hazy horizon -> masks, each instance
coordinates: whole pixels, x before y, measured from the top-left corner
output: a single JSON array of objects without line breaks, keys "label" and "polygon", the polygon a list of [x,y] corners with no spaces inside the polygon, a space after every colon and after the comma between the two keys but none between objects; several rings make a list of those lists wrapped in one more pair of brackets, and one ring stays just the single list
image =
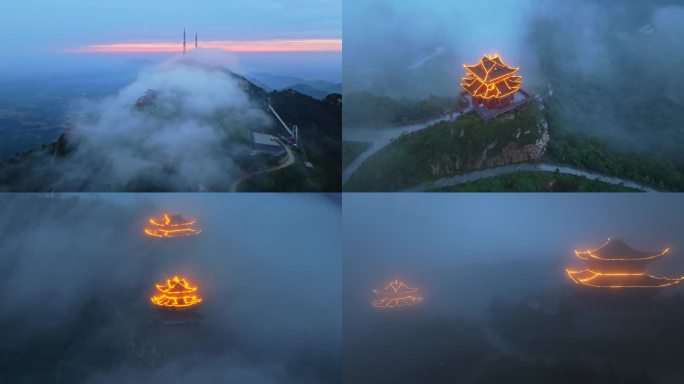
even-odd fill
[{"label": "hazy horizon", "polygon": [[238,72],[266,72],[278,75],[298,76],[313,80],[341,81],[341,5],[339,0],[299,0],[295,1],[265,0],[246,2],[197,1],[192,4],[176,0],[162,2],[102,1],[94,7],[84,0],[69,0],[56,3],[37,0],[8,3],[0,19],[0,32],[13,38],[5,39],[5,50],[0,62],[0,79],[46,75],[73,75],[83,72],[110,71],[140,60],[156,63],[182,53],[182,30],[186,30],[188,51],[194,48],[194,37],[197,32],[200,48],[225,50],[233,53],[239,64]]}]

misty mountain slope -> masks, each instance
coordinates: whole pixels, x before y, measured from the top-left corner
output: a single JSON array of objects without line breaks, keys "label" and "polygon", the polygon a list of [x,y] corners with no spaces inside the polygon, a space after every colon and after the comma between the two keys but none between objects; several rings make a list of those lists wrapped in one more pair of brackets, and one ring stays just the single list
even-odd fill
[{"label": "misty mountain slope", "polygon": [[[550,128],[554,138],[548,151],[552,159],[607,173],[626,176],[666,190],[682,190],[684,183],[684,161],[679,150],[683,144],[684,115],[680,112],[684,105],[682,69],[672,63],[684,54],[675,37],[676,24],[684,22],[684,8],[671,6],[665,1],[660,7],[656,2],[648,6],[635,3],[618,11],[607,3],[591,11],[599,15],[612,13],[606,24],[591,25],[591,37],[580,37],[586,47],[583,55],[575,38],[567,32],[568,23],[579,23],[580,19],[563,22],[540,18],[531,23],[531,43],[535,47],[540,66],[539,81],[545,88],[544,97],[548,100]],[[568,54],[563,47],[568,47],[575,55],[574,64],[563,59]],[[651,33],[643,33],[644,25],[652,28]]]},{"label": "misty mountain slope", "polygon": [[342,84],[323,80],[309,80],[292,76],[282,76],[263,73],[249,73],[245,77],[258,86],[270,92],[275,91],[283,91],[291,89],[320,100],[324,100],[327,95],[342,92]]},{"label": "misty mountain slope", "polygon": [[[0,189],[12,191],[83,191],[159,191],[228,190],[232,180],[249,170],[265,166],[258,157],[250,156],[248,131],[254,130],[278,136],[286,134],[268,108],[269,99],[276,98],[280,109],[303,129],[305,143],[311,147],[312,155],[321,165],[311,183],[296,178],[309,176],[301,172],[289,179],[277,180],[291,185],[274,184],[261,190],[336,190],[332,181],[320,181],[326,178],[331,180],[339,174],[339,158],[334,165],[334,139],[331,135],[339,131],[341,114],[324,101],[313,100],[302,102],[303,95],[293,92],[270,94],[242,77],[224,68],[205,65],[192,60],[180,59],[143,71],[135,82],[104,99],[84,102],[72,126],[57,142],[4,161],[0,166]],[[331,128],[316,128],[324,125]]]},{"label": "misty mountain slope", "polygon": [[[681,290],[665,288],[656,292],[648,292],[633,290],[614,290],[610,292],[572,285],[558,290],[543,290],[523,300],[497,300],[491,307],[491,326],[513,350],[517,351],[518,358],[508,362],[508,368],[520,378],[535,374],[544,377],[554,377],[564,370],[595,380],[610,378],[609,382],[629,382],[640,377],[643,382],[679,384],[684,377],[679,365],[682,355],[680,346],[684,336],[679,325],[682,321],[682,299]],[[545,364],[535,366],[531,363],[537,357],[543,357]]]},{"label": "misty mountain slope", "polygon": [[237,80],[253,101],[262,106],[267,107],[267,102],[268,92],[262,87],[250,81],[246,78],[232,71],[228,70],[224,70],[225,73],[229,75],[233,78]]},{"label": "misty mountain slope", "polygon": [[[298,83],[288,87],[286,89],[294,90],[298,92],[317,99],[323,100],[328,95],[332,93],[325,90],[318,89],[312,86],[307,84]],[[339,89],[338,91],[334,93],[340,93]]]},{"label": "misty mountain slope", "polygon": [[[412,307],[376,309],[360,298],[369,296],[361,288],[364,277],[347,274],[345,278],[345,371],[359,383],[387,382],[410,383],[424,381],[440,383],[456,382],[479,383],[572,383],[579,379],[588,382],[633,383],[680,383],[682,376],[677,364],[682,356],[679,346],[684,336],[679,326],[682,320],[681,287],[657,292],[593,292],[573,284],[564,273],[566,258],[530,260],[528,255],[517,250],[512,255],[487,257],[488,261],[478,261],[413,272],[411,282],[419,285],[424,301]],[[497,261],[497,257],[512,257]]]},{"label": "misty mountain slope", "polygon": [[408,189],[422,183],[448,176],[466,173],[474,170],[494,167],[506,164],[537,160],[545,148],[544,135],[544,118],[542,112],[531,102],[526,108],[519,109],[509,116],[501,116],[489,121],[484,121],[473,112],[461,116],[454,120],[437,123],[413,134],[402,135],[384,149],[365,161],[345,184],[345,191],[392,191]]},{"label": "misty mountain slope", "polygon": [[399,98],[376,94],[368,91],[345,94],[347,108],[344,109],[344,126],[352,128],[359,126],[361,127],[384,126],[391,124],[406,124],[414,121],[418,121],[438,115],[444,112],[451,111],[457,106],[464,106],[458,96],[442,97],[432,95],[425,98],[419,98],[411,97]]},{"label": "misty mountain slope", "polygon": [[295,165],[273,173],[248,179],[241,188],[250,191],[268,190],[291,191],[299,190],[318,191],[339,191],[341,187],[340,183],[341,175],[341,129],[342,99],[340,94],[331,94],[321,101],[292,90],[276,91],[269,94],[274,107],[289,126],[298,125],[300,137],[309,160],[315,166],[311,168],[304,167],[299,153],[297,156],[298,160]]},{"label": "misty mountain slope", "polygon": [[476,325],[462,320],[427,316],[416,313],[420,308],[405,308],[380,310],[366,318],[367,324],[364,330],[346,328],[344,344],[345,363],[343,372],[346,380],[356,383],[368,384],[375,383],[415,383],[419,382],[442,383],[450,383],[457,382],[472,372],[485,361],[493,349]]},{"label": "misty mountain slope", "polygon": [[[464,64],[474,64],[483,54],[498,53],[506,63],[519,69],[524,88],[544,98],[551,137],[544,161],[621,178],[664,191],[684,190],[684,161],[680,150],[684,142],[684,72],[679,64],[684,58],[684,50],[679,37],[684,34],[684,3],[674,0],[612,2],[599,0],[580,0],[561,4],[551,1],[525,1],[515,2],[483,1],[476,4],[438,2],[425,7],[410,3],[388,5],[379,0],[350,5],[345,16],[354,20],[357,27],[349,29],[345,37],[345,95],[348,105],[356,104],[354,95],[370,94],[358,108],[349,108],[349,119],[345,112],[345,128],[370,123],[375,115],[387,122],[411,111],[408,106],[397,107],[404,97],[428,101],[430,95],[457,97]],[[422,59],[439,50],[438,55],[423,63]]]},{"label": "misty mountain slope", "polygon": [[[535,18],[530,24],[531,33],[530,40],[539,61],[541,82],[548,82],[557,101],[557,112],[562,123],[569,129],[580,132],[589,131],[623,146],[644,150],[657,150],[669,153],[681,144],[681,129],[684,118],[680,112],[684,102],[682,70],[675,62],[684,56],[678,37],[684,17],[684,7],[669,5],[677,2],[660,1],[647,4],[634,2],[622,7],[608,2],[600,3],[584,15],[591,18],[612,14],[605,22],[587,25],[587,35],[578,37],[568,33],[569,26],[581,23],[581,14],[563,22],[557,15]],[[645,26],[651,26],[651,33],[642,32]],[[573,54],[572,60],[564,59],[563,54]]]},{"label": "misty mountain slope", "polygon": [[[3,215],[0,219],[0,267],[5,275],[1,284],[3,309],[0,315],[0,381],[16,383],[47,382],[63,383],[214,382],[229,380],[244,383],[296,383],[317,384],[340,383],[339,292],[339,254],[339,202],[320,196],[259,196],[248,194],[227,196],[187,194],[106,195],[96,196],[6,195],[0,202]],[[167,321],[178,317],[151,304],[150,296],[156,292],[155,285],[176,273],[190,280],[203,300],[193,311],[195,322],[172,326]],[[148,219],[167,209],[195,219],[203,232],[192,238],[160,239],[146,237],[142,231]],[[315,237],[304,243],[291,244],[301,229]],[[283,248],[297,248],[296,256],[282,257]],[[297,226],[288,225],[291,215],[296,212],[301,221]],[[305,301],[301,299],[301,292],[309,292]]]}]

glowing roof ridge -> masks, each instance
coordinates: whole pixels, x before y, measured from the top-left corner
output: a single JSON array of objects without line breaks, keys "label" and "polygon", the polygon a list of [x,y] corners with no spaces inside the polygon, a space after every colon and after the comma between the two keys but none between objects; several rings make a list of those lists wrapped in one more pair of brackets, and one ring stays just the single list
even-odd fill
[{"label": "glowing roof ridge", "polygon": [[[577,284],[587,286],[599,288],[658,288],[665,287],[677,284],[683,280],[684,276],[676,278],[672,278],[654,275],[645,272],[641,273],[606,273],[596,272],[589,269],[580,270],[566,269],[566,272],[572,281]],[[652,282],[652,284],[623,284],[619,284],[615,283],[606,285],[601,285],[593,283],[593,281],[603,277],[624,278],[634,280],[639,279]]]},{"label": "glowing roof ridge", "polygon": [[670,248],[666,248],[658,253],[652,252],[640,252],[644,254],[644,257],[624,258],[612,258],[602,257],[596,253],[598,253],[610,244],[614,242],[619,242],[623,245],[629,247],[620,239],[614,239],[608,238],[606,242],[599,247],[595,249],[579,250],[574,251],[576,256],[581,259],[584,260],[594,259],[606,261],[628,261],[650,260],[658,258],[666,255],[670,253]]},{"label": "glowing roof ridge", "polygon": [[415,305],[423,301],[423,297],[417,294],[418,288],[412,288],[396,278],[387,284],[383,289],[373,289],[373,292],[380,297],[372,301],[371,305],[377,308],[395,308]]},{"label": "glowing roof ridge", "polygon": [[463,65],[467,72],[466,77],[462,78],[461,87],[469,94],[473,97],[481,98],[486,100],[506,98],[521,89],[522,82],[522,76],[514,76],[518,71],[520,67],[511,67],[505,64],[498,54],[492,55],[484,55],[480,61],[474,65]]},{"label": "glowing roof ridge", "polygon": [[190,285],[190,284],[185,278],[181,278],[176,275],[172,278],[166,280],[166,284],[156,284],[156,288],[162,293],[159,295],[150,297],[150,301],[154,304],[161,307],[184,308],[194,306],[202,302],[204,300],[196,294],[197,288]]},{"label": "glowing roof ridge", "polygon": [[411,293],[416,292],[419,288],[411,288],[407,286],[404,282],[396,279],[389,282],[383,290],[374,289],[373,292],[377,294],[405,293]]},{"label": "glowing roof ridge", "polygon": [[569,278],[576,284],[584,286],[599,288],[658,288],[670,286],[677,284],[683,280],[684,276],[671,278],[648,273],[645,269],[647,264],[670,253],[670,248],[666,248],[659,252],[643,252],[635,250],[619,239],[609,239],[596,249],[574,250],[576,257],[585,262],[587,267],[583,269],[568,268],[565,270]]},{"label": "glowing roof ridge", "polygon": [[144,229],[144,233],[149,236],[161,238],[171,238],[183,236],[191,236],[196,235],[202,232],[202,230],[194,227],[196,220],[192,219],[189,220],[184,218],[181,214],[171,215],[164,213],[160,219],[152,218],[148,220],[148,227]]}]

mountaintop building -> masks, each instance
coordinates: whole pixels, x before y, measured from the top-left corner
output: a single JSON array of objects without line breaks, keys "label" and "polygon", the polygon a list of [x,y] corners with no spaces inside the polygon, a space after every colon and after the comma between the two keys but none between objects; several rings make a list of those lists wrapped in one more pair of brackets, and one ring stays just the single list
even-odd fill
[{"label": "mountaintop building", "polygon": [[602,246],[596,249],[584,250],[576,250],[575,255],[586,264],[586,269],[565,269],[568,275],[572,281],[579,285],[594,288],[611,288],[615,289],[624,288],[659,288],[674,285],[680,282],[684,277],[673,278],[659,276],[646,272],[647,265],[652,262],[664,257],[670,253],[670,249],[666,248],[660,251],[648,252],[639,251],[632,248],[620,239],[608,239]]}]

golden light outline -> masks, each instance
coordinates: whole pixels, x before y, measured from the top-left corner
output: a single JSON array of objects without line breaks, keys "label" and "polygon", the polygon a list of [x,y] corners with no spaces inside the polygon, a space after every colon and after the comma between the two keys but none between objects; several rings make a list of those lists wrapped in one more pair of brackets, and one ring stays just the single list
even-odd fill
[{"label": "golden light outline", "polygon": [[168,214],[164,214],[160,220],[153,218],[149,219],[148,223],[151,225],[144,229],[144,233],[150,236],[160,238],[171,238],[183,236],[193,236],[202,232],[202,230],[192,226],[196,223],[195,219],[175,222]]},{"label": "golden light outline", "polygon": [[[462,78],[461,87],[469,94],[473,97],[478,97],[486,100],[495,99],[501,99],[511,95],[520,90],[522,83],[522,76],[514,76],[518,71],[520,67],[509,67],[502,61],[498,54],[492,55],[484,55],[480,62],[474,65],[463,65],[467,72],[467,77]],[[505,73],[493,78],[489,78],[491,73],[498,68],[506,69]],[[506,91],[501,91],[499,84],[505,85],[510,90]],[[484,71],[484,77],[477,73],[479,69]]]},{"label": "golden light outline", "polygon": [[611,242],[611,240],[609,237],[606,242],[596,249],[580,250],[575,250],[575,255],[582,260],[590,260],[592,259],[604,261],[631,261],[650,260],[661,257],[666,255],[670,252],[670,248],[666,248],[658,254],[637,258],[602,258],[594,253],[597,252]]},{"label": "golden light outline", "polygon": [[172,278],[166,280],[166,284],[156,284],[156,289],[162,293],[159,295],[150,297],[151,302],[155,305],[163,307],[168,307],[181,308],[190,307],[200,303],[204,300],[196,294],[191,294],[197,292],[197,287],[192,287],[186,279],[175,276]]},{"label": "golden light outline", "polygon": [[373,291],[376,295],[385,296],[372,301],[371,305],[377,308],[394,308],[414,305],[423,301],[423,297],[417,294],[418,288],[412,288],[408,286],[403,282],[397,279],[391,281],[382,289],[373,289]]},{"label": "golden light outline", "polygon": [[[579,270],[566,269],[566,272],[570,278],[574,282],[579,285],[601,288],[659,288],[674,285],[680,282],[684,277],[676,278],[670,278],[649,274],[644,272],[642,273],[603,273],[594,271],[589,269]],[[600,285],[592,284],[591,281],[600,276],[614,276],[618,277],[635,276],[643,276],[660,281],[664,281],[661,285]],[[586,277],[581,277],[582,273],[590,275]]]}]

